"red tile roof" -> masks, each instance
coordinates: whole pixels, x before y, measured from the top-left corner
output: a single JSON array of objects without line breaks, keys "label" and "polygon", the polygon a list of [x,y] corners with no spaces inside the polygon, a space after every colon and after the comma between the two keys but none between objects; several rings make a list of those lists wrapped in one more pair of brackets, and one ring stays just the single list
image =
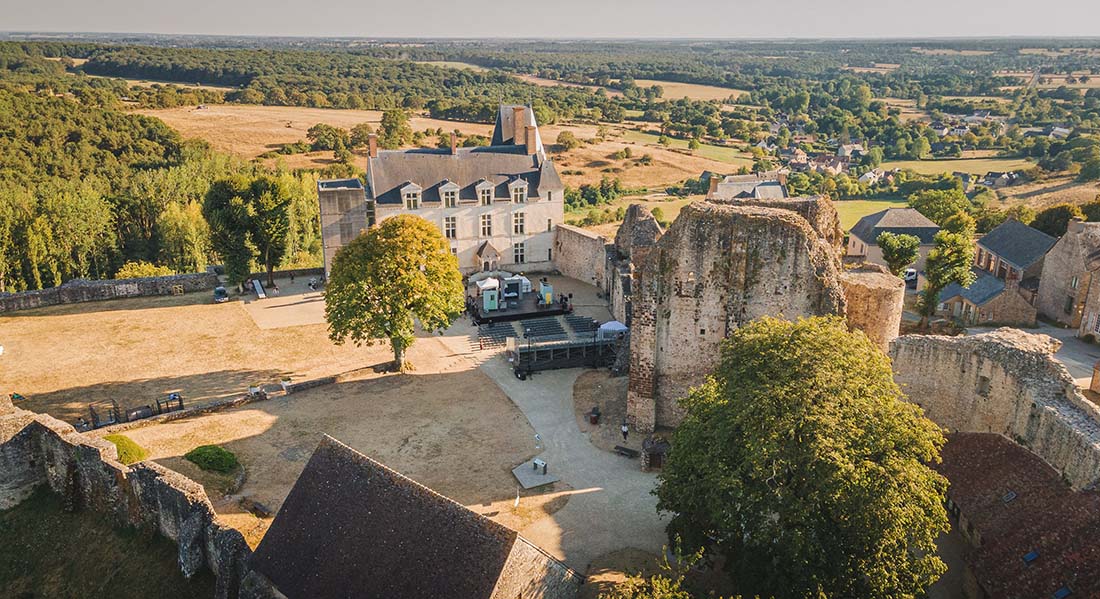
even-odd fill
[{"label": "red tile roof", "polygon": [[[976,579],[990,598],[1023,599],[1050,598],[1063,586],[1073,591],[1071,597],[1100,598],[1100,494],[1095,491],[1075,492],[1053,468],[1022,446],[996,434],[955,433],[949,436],[943,452],[943,462],[936,468],[950,480],[948,495],[979,535],[982,546],[971,553],[969,562]],[[1023,558],[1034,551],[1039,556],[1028,563]],[[1010,501],[1004,501],[1011,493],[1015,495]]]}]

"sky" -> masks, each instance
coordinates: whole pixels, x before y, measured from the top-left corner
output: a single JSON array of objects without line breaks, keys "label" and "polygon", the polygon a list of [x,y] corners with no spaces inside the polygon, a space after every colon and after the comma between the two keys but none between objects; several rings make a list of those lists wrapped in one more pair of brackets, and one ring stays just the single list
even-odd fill
[{"label": "sky", "polygon": [[0,0],[0,31],[113,32],[275,36],[518,38],[853,38],[1041,36],[1100,36],[1100,0],[837,0],[526,0],[294,0]]}]

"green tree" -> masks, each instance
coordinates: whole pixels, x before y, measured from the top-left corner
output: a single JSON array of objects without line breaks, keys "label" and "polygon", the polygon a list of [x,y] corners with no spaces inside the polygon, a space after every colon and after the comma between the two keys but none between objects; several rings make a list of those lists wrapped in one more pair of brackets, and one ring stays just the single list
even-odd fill
[{"label": "green tree", "polygon": [[340,345],[350,338],[354,343],[371,345],[378,339],[388,339],[394,353],[394,368],[405,369],[405,351],[414,341],[414,321],[418,321],[422,329],[430,331],[447,328],[464,308],[465,293],[456,258],[451,254],[449,245],[436,226],[421,218],[410,215],[400,215],[386,220],[355,239],[336,254],[326,289],[325,313],[331,340]]},{"label": "green tree", "polygon": [[251,263],[255,254],[255,248],[251,239],[251,225],[253,209],[248,199],[250,192],[250,179],[243,175],[237,175],[214,182],[205,196],[203,207],[203,214],[210,228],[211,247],[222,259],[229,284],[238,285],[247,279],[251,271]]},{"label": "green tree", "polygon": [[1064,203],[1040,211],[1029,225],[1054,237],[1059,237],[1065,234],[1070,221],[1076,218],[1084,220],[1085,216],[1081,209],[1075,205]]},{"label": "green tree", "polygon": [[972,238],[964,233],[956,233],[945,229],[938,232],[934,239],[934,244],[926,259],[924,273],[926,281],[925,288],[919,293],[918,310],[921,316],[921,327],[927,326],[928,319],[933,316],[938,305],[941,291],[951,283],[956,283],[964,287],[969,287],[976,277],[971,269],[974,258],[974,249]]},{"label": "green tree", "polygon": [[186,203],[174,202],[167,205],[157,221],[156,230],[161,243],[162,259],[174,270],[181,273],[202,271],[207,263],[207,257],[210,241],[210,229],[202,213],[202,206],[199,202],[191,201]]},{"label": "green tree", "polygon": [[266,269],[268,286],[274,285],[273,270],[282,260],[286,252],[290,227],[290,213],[293,196],[291,179],[289,175],[277,176],[261,176],[253,180],[249,188],[248,202],[251,204],[249,229],[252,242],[257,251],[259,261]]},{"label": "green tree", "polygon": [[916,236],[905,234],[896,234],[888,232],[883,232],[877,237],[876,242],[880,248],[890,271],[897,276],[901,276],[907,268],[917,260],[919,253],[920,239]]},{"label": "green tree", "polygon": [[358,148],[367,146],[369,140],[369,136],[374,133],[374,130],[369,123],[361,123],[351,127],[349,138],[349,148]]},{"label": "green tree", "polygon": [[966,236],[972,238],[976,232],[976,222],[974,218],[966,212],[960,211],[948,218],[944,223],[943,228],[953,233],[958,233]]},{"label": "green tree", "polygon": [[889,358],[860,332],[850,332],[841,317],[817,317],[791,322],[764,317],[734,331],[722,348],[720,364],[712,376],[680,402],[687,414],[673,436],[673,450],[658,480],[658,509],[672,512],[669,535],[679,535],[688,550],[714,546],[722,555],[737,593],[783,599],[831,597],[910,598],[920,596],[947,569],[936,554],[935,537],[949,529],[943,502],[947,483],[928,465],[937,462],[944,439],[938,427],[923,416],[920,407],[907,402],[893,379]]},{"label": "green tree", "polygon": [[116,273],[114,279],[125,279],[163,276],[175,274],[168,266],[159,266],[148,262],[140,261],[132,261],[124,264]]},{"label": "green tree", "polygon": [[688,149],[693,151],[698,149],[702,146],[698,139],[693,137],[693,138],[689,139],[687,147]]},{"label": "green tree", "polygon": [[393,149],[400,148],[412,143],[413,133],[406,112],[401,109],[389,109],[384,112],[381,122],[379,140],[382,147]]},{"label": "green tree", "polygon": [[1083,164],[1078,174],[1078,180],[1083,182],[1094,181],[1100,179],[1100,159],[1092,159]]},{"label": "green tree", "polygon": [[[1088,222],[1096,222],[1100,221],[1100,196],[1097,196],[1097,198],[1090,202],[1081,205],[1080,209]],[[0,229],[0,237],[4,233]]]},{"label": "green tree", "polygon": [[907,197],[908,205],[913,208],[934,222],[942,227],[948,218],[961,211],[966,212],[971,209],[971,204],[962,191],[956,188],[950,189],[927,189],[915,192]]},{"label": "green tree", "polygon": [[335,150],[338,144],[342,143],[343,147],[347,147],[349,140],[349,135],[347,131],[324,123],[318,123],[308,129],[307,134],[307,138],[311,143],[311,150],[316,151]]},{"label": "green tree", "polygon": [[580,142],[576,137],[572,131],[561,131],[556,138],[556,144],[564,151],[568,151],[576,148],[580,146]]}]

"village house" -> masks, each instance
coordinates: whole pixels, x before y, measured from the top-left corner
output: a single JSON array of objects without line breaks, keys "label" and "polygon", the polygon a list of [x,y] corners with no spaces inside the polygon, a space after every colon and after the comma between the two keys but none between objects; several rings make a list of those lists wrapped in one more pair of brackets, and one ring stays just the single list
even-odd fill
[{"label": "village house", "polygon": [[940,137],[943,137],[949,135],[951,131],[951,126],[941,121],[934,121],[928,125],[929,129],[935,134]]},{"label": "village house", "polygon": [[709,200],[759,199],[780,199],[788,197],[786,186],[786,174],[770,172],[766,173],[743,175],[730,175],[720,178],[714,174],[709,177],[709,188],[706,197]]},{"label": "village house", "polygon": [[1018,290],[1018,282],[1000,279],[979,268],[975,267],[971,269],[975,276],[975,281],[965,288],[953,282],[942,290],[936,313],[940,316],[952,319],[964,325],[989,324],[997,324],[1019,326],[1034,326],[1037,311]]},{"label": "village house", "polygon": [[862,144],[855,143],[851,144],[844,144],[840,145],[836,153],[837,156],[852,159],[858,159],[865,154],[865,150]]},{"label": "village house", "polygon": [[1009,186],[1015,184],[1019,179],[1019,174],[1016,172],[1000,172],[990,171],[980,180],[980,184],[994,189]]},{"label": "village house", "polygon": [[850,232],[846,255],[850,257],[861,258],[865,261],[886,266],[877,242],[878,236],[884,232],[913,235],[920,239],[919,256],[914,266],[918,271],[922,269],[927,255],[933,244],[934,237],[940,227],[913,208],[890,208],[864,217],[857,222]]},{"label": "village house", "polygon": [[858,182],[870,185],[874,185],[883,180],[886,175],[884,170],[876,168],[868,171],[858,178]]},{"label": "village house", "polygon": [[975,179],[974,175],[967,173],[956,171],[951,174],[962,183],[962,191],[967,192],[969,191]]},{"label": "village house", "polygon": [[1088,332],[1097,328],[1100,311],[1100,301],[1095,304],[1085,319],[1086,301],[1092,292],[1093,276],[1096,266],[1092,257],[1100,248],[1100,223],[1088,223],[1075,220],[1070,222],[1067,231],[1053,246],[1045,256],[1036,299],[1036,306],[1040,314],[1067,326]]},{"label": "village house", "polygon": [[806,166],[807,170],[823,174],[836,175],[847,172],[849,168],[851,160],[849,157],[836,156],[823,154],[810,158]]},{"label": "village house", "polygon": [[[343,196],[352,184],[346,181],[320,181],[317,187],[322,208],[322,227],[327,273],[331,267],[331,256],[368,226],[400,214],[417,215],[435,224],[448,241],[463,273],[503,269],[539,271],[553,268],[554,228],[564,221],[564,186],[543,145],[533,111],[527,106],[503,105],[499,110],[489,147],[459,148],[454,134],[448,149],[379,150],[374,136],[368,142],[367,184],[360,199],[349,206]],[[371,218],[369,223],[360,218],[360,214]]]}]

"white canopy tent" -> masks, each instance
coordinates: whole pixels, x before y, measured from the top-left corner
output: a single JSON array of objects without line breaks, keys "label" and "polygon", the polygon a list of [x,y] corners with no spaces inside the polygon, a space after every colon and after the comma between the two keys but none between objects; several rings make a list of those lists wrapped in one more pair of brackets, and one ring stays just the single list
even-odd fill
[{"label": "white canopy tent", "polygon": [[598,338],[603,339],[613,339],[621,333],[624,333],[628,331],[628,327],[622,323],[616,320],[612,320],[605,323],[601,324],[598,330]]}]

